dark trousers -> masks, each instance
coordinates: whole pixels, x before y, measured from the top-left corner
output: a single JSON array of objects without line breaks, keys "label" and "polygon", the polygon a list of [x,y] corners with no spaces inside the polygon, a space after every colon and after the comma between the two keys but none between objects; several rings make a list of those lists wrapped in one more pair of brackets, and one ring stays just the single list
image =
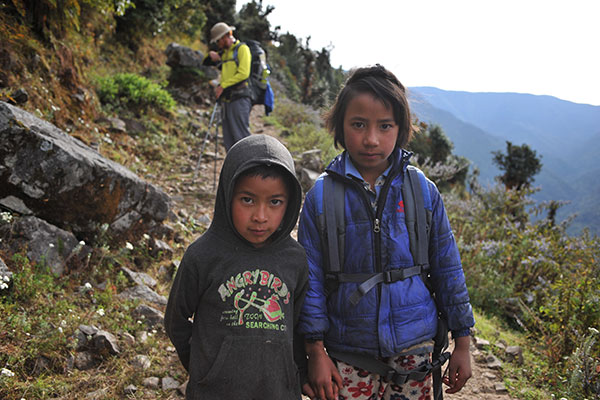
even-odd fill
[{"label": "dark trousers", "polygon": [[232,101],[222,103],[222,123],[223,139],[226,150],[228,151],[231,146],[238,141],[243,138],[250,135],[249,124],[249,116],[252,106],[250,97],[243,97]]}]

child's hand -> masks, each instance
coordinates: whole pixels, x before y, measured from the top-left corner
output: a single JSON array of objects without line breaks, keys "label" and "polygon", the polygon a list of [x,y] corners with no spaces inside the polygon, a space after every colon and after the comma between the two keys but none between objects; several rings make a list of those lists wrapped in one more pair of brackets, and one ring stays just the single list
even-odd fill
[{"label": "child's hand", "polygon": [[443,381],[444,383],[450,387],[445,392],[451,394],[460,391],[472,374],[469,349],[470,337],[468,336],[455,338],[455,348],[451,356],[448,367],[448,376],[444,376]]},{"label": "child's hand", "polygon": [[314,391],[313,392],[312,388],[308,382],[302,385],[302,394],[311,398],[312,399],[316,398]]},{"label": "child's hand", "polygon": [[307,344],[306,346],[308,357],[308,380],[313,391],[312,399],[329,400],[338,400],[339,388],[342,388],[342,379],[333,362],[324,350],[323,342],[319,342]]}]

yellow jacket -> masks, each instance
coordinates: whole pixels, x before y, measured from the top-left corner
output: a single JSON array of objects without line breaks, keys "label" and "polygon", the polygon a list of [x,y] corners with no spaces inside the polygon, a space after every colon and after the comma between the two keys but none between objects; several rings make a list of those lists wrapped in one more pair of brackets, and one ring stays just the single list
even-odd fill
[{"label": "yellow jacket", "polygon": [[[237,40],[230,48],[225,50],[221,55],[222,66],[221,67],[221,80],[220,85],[224,89],[246,80],[249,78],[251,70],[251,53],[249,47]],[[234,51],[236,47],[239,47],[237,56],[238,60],[237,65],[234,56]]]}]

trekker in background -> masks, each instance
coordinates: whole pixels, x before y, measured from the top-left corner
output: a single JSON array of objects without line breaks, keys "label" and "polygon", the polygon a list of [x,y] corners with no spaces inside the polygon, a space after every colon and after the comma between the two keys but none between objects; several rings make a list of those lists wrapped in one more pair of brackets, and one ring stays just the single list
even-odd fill
[{"label": "trekker in background", "polygon": [[[403,149],[410,139],[412,127],[408,102],[404,87],[392,73],[380,65],[357,69],[351,73],[325,120],[327,127],[334,135],[335,146],[341,145],[346,151],[336,156],[306,195],[298,231],[298,240],[305,247],[309,265],[309,287],[301,313],[298,331],[304,336],[308,362],[308,379],[316,398],[323,400],[432,399],[432,372],[439,373],[444,362],[450,357],[446,376],[442,379],[441,372],[435,380],[441,394],[441,380],[448,386],[447,393],[457,393],[471,376],[469,336],[474,320],[458,250],[438,188],[419,170],[407,164],[412,153]],[[414,181],[412,193],[423,196],[420,205],[410,209],[420,211],[429,223],[409,224],[408,197],[401,186]],[[431,359],[435,344],[448,337],[448,327],[456,343],[452,355],[445,353],[436,361]],[[418,241],[425,246],[418,252],[411,248]],[[342,219],[343,225],[329,223],[328,218]],[[336,263],[342,267],[336,271],[331,266]]]},{"label": "trekker in background", "polygon": [[[223,22],[219,22],[212,27],[210,33],[210,43],[216,43],[219,49],[219,53],[211,49],[203,61],[203,65],[220,65],[221,71],[221,79],[219,85],[214,88],[217,99],[222,105],[222,127],[224,144],[227,151],[239,140],[250,135],[249,122],[249,116],[252,106],[252,95],[248,82],[251,70],[251,53],[249,47],[235,38],[233,34],[234,26],[229,26]],[[234,53],[237,49],[237,63],[234,57]]]},{"label": "trekker in background", "polygon": [[185,399],[217,400],[222,399],[301,400],[301,372],[306,363],[302,339],[294,340],[295,328],[308,283],[308,270],[304,249],[290,235],[296,224],[302,200],[301,187],[296,177],[291,153],[276,139],[267,135],[252,135],[237,142],[226,155],[219,179],[213,220],[207,231],[186,249],[171,289],[165,314],[165,329],[189,375]]}]

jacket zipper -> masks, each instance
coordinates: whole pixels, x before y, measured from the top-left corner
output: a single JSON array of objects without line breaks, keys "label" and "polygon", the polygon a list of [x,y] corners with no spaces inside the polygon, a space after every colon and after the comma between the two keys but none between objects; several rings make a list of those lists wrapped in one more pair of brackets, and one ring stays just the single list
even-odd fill
[{"label": "jacket zipper", "polygon": [[[396,169],[392,168],[382,188],[378,197],[375,213],[373,210],[367,194],[359,183],[353,180],[332,171],[327,171],[331,176],[335,175],[339,178],[348,182],[352,185],[356,186],[368,210],[373,225],[374,242],[375,272],[382,272],[381,241],[381,219],[386,197],[392,182],[398,175],[399,173],[403,172],[408,159],[402,150],[400,161],[400,168]],[[379,326],[380,303],[381,295],[381,285],[377,285],[377,326]],[[377,330],[378,341],[379,343],[379,330]]]},{"label": "jacket zipper", "polygon": [[[379,194],[375,214],[375,218],[373,222],[373,227],[375,247],[375,272],[383,272],[381,249],[381,220],[387,195],[391,186],[392,181],[404,170],[405,162],[404,157],[400,161],[400,168],[391,170]],[[382,285],[377,285],[377,325],[379,328],[380,302],[382,289]],[[377,329],[378,339],[379,344],[379,329]],[[379,346],[380,357],[381,355],[381,346]]]}]

